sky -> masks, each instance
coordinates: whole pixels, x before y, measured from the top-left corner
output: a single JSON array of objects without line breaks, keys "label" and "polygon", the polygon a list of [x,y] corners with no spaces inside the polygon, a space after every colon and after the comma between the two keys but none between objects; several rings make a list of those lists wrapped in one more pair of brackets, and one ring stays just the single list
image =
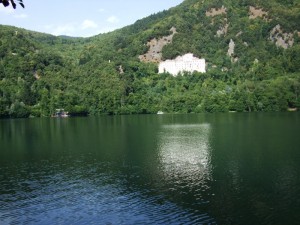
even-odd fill
[{"label": "sky", "polygon": [[24,10],[19,4],[15,10],[10,6],[5,8],[1,3],[0,8],[0,24],[14,26],[40,32],[56,35],[65,35],[77,37],[88,37],[107,32],[132,24],[136,21],[150,15],[173,7],[183,2],[183,0],[87,0],[50,0],[23,0],[25,6]]}]

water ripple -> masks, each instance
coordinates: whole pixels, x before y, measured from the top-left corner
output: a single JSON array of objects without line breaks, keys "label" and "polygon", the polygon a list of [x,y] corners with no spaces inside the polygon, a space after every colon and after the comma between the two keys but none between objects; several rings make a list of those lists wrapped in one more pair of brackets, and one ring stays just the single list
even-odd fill
[{"label": "water ripple", "polygon": [[[48,162],[42,166],[37,164],[35,168],[31,167],[33,173],[28,173],[23,170],[23,165],[13,171],[6,171],[6,178],[0,180],[0,185],[6,189],[0,193],[0,218],[1,224],[171,224],[196,224],[204,222],[214,222],[211,218],[205,214],[195,214],[184,209],[184,208],[173,203],[162,195],[155,193],[149,189],[131,185],[132,180],[139,176],[135,173],[130,175],[121,173],[112,166],[92,163],[87,165],[86,162],[72,162],[72,167],[66,167],[63,164],[59,165]],[[20,171],[20,173],[11,176],[15,171]]]}]

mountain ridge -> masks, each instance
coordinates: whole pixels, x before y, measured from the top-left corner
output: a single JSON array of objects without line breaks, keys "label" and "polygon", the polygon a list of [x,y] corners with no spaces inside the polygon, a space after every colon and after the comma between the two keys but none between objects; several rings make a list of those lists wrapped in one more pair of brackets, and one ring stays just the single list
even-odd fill
[{"label": "mountain ridge", "polygon": [[[300,27],[300,3],[292,0],[287,1],[275,0],[266,2],[257,0],[242,0],[238,1],[228,0],[220,2],[215,0],[186,0],[180,5],[137,21],[133,24],[109,33],[101,34],[88,38],[59,37],[1,25],[0,56],[0,117],[50,116],[57,108],[65,108],[71,112],[87,112],[91,114],[119,114],[167,112],[215,112],[238,111],[282,111],[288,108],[300,107],[299,96]],[[157,62],[183,55],[189,52],[207,61],[207,73],[203,74],[196,73],[188,74],[175,78],[167,74],[158,74]],[[150,42],[161,58],[145,63],[140,58],[151,50]],[[170,41],[157,50],[154,45],[161,39],[173,35]]]}]

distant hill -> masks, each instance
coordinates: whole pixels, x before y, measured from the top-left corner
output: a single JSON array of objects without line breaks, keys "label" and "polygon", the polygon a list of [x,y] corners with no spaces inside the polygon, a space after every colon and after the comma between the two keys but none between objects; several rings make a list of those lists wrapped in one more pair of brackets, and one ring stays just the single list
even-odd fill
[{"label": "distant hill", "polygon": [[[296,0],[228,0],[224,1],[210,0],[185,0],[182,4],[140,20],[131,25],[106,34],[102,34],[89,38],[58,37],[8,26],[0,26],[0,117],[50,116],[58,107],[74,113],[110,114],[154,113],[161,111],[173,113],[247,111],[282,111],[300,108],[300,3]],[[185,73],[175,78],[169,74],[158,74],[158,62],[168,59],[172,59],[191,52],[197,57],[206,59],[207,73]]]}]

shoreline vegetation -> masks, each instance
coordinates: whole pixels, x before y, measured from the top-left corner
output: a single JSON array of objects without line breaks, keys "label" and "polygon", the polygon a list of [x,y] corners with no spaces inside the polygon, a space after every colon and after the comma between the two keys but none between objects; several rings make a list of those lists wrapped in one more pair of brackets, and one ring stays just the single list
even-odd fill
[{"label": "shoreline vegetation", "polygon": [[248,111],[240,112],[236,111],[220,112],[215,112],[211,113],[205,112],[196,112],[198,113],[192,112],[188,113],[180,112],[172,112],[168,113],[164,112],[151,113],[137,114],[113,114],[105,113],[101,114],[93,115],[87,113],[73,114],[68,113],[64,115],[58,115],[54,114],[49,116],[36,116],[30,115],[26,117],[8,117],[10,116],[4,117],[0,117],[0,120],[13,119],[25,119],[44,118],[72,118],[81,117],[100,116],[112,116],[141,115],[159,115],[157,116],[166,115],[180,115],[197,114],[216,114],[220,113],[223,114],[248,113],[295,113],[299,113],[299,109],[295,108],[290,108],[284,111],[270,111],[266,112],[258,111],[246,112]]}]

